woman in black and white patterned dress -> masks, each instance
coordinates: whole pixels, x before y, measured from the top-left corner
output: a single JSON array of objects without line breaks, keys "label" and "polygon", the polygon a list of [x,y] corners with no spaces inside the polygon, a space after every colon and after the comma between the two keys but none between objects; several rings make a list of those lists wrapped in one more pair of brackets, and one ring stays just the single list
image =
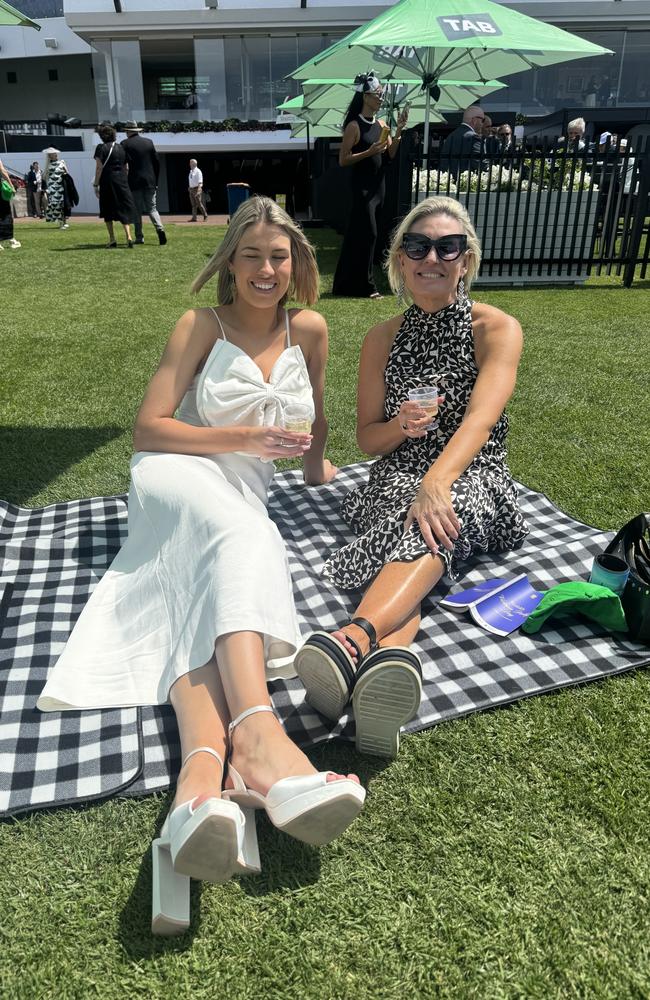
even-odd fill
[{"label": "woman in black and white patterned dress", "polygon": [[[456,199],[436,196],[420,203],[403,221],[393,237],[387,267],[391,287],[412,303],[405,312],[369,330],[362,349],[359,377],[357,440],[365,452],[380,456],[371,469],[369,483],[345,496],[342,513],[359,537],[329,557],[324,574],[345,590],[369,585],[352,621],[333,633],[315,632],[297,654],[295,664],[311,704],[328,717],[338,719],[352,695],[359,750],[392,757],[397,753],[399,728],[417,713],[421,695],[421,663],[409,647],[419,628],[421,602],[446,571],[455,577],[458,564],[477,552],[508,550],[520,546],[529,531],[518,506],[517,491],[506,462],[505,440],[508,426],[504,409],[514,389],[522,342],[521,328],[514,318],[489,305],[472,302],[466,293],[480,266],[480,245],[467,213]],[[431,417],[408,398],[409,390],[426,385],[440,385],[438,426],[427,430]]]},{"label": "woman in black and white patterned dress", "polygon": [[64,177],[67,172],[65,161],[59,158],[59,151],[52,146],[43,151],[46,155],[46,162],[43,173],[46,184],[47,198],[47,205],[45,215],[45,222],[59,222],[59,229],[69,229],[67,220],[64,187]]}]

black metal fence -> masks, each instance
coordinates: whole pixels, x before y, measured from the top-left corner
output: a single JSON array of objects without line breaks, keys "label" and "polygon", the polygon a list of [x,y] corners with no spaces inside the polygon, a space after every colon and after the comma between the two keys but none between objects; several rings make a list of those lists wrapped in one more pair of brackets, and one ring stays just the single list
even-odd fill
[{"label": "black metal fence", "polygon": [[573,149],[545,142],[530,148],[497,149],[494,139],[474,153],[444,153],[433,149],[424,161],[413,144],[403,152],[398,213],[402,216],[416,202],[432,195],[447,195],[458,199],[467,209],[481,241],[483,254],[480,279],[489,284],[550,283],[581,283],[592,273],[620,274],[628,288],[637,275],[645,279],[650,259],[648,229],[650,178],[650,140],[643,139],[643,148],[634,149],[623,141]]}]

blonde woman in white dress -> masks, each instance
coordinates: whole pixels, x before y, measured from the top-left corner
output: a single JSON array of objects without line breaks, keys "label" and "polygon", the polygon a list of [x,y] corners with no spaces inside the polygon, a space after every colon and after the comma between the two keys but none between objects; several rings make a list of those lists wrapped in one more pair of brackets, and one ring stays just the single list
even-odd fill
[{"label": "blonde woman in white dress", "polygon": [[[338,472],[324,457],[327,426],[322,406],[328,332],[324,319],[312,310],[283,308],[289,296],[312,305],[318,295],[318,273],[313,249],[292,219],[269,198],[255,197],[244,203],[233,217],[224,240],[192,286],[195,292],[217,274],[219,308],[190,309],[179,319],[145,395],[135,423],[127,541],[90,598],[39,699],[38,708],[49,711],[171,703],[177,716],[183,762],[172,808],[154,849],[153,931],[174,934],[189,925],[189,877],[222,883],[239,871],[260,871],[253,808],[264,808],[276,827],[310,844],[324,844],[344,830],[360,811],[366,794],[355,776],[316,771],[275,718],[267,688],[268,678],[294,676],[293,656],[301,643],[285,546],[265,507],[276,458],[303,456],[305,482],[313,486],[330,481]],[[282,430],[283,412],[292,401],[308,405],[313,419],[311,434]]]}]

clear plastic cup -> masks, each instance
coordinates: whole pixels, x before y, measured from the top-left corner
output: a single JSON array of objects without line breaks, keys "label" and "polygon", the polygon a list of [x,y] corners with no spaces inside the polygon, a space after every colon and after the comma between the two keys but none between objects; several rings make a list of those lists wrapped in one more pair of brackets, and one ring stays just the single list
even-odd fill
[{"label": "clear plastic cup", "polygon": [[431,422],[426,426],[426,430],[436,429],[440,423],[437,418],[438,412],[438,398],[440,394],[439,387],[435,386],[422,386],[409,390],[408,395],[409,401],[417,402],[431,419]]},{"label": "clear plastic cup", "polygon": [[283,429],[297,433],[310,434],[312,425],[312,410],[307,404],[297,403],[287,403],[283,408],[281,424]]}]

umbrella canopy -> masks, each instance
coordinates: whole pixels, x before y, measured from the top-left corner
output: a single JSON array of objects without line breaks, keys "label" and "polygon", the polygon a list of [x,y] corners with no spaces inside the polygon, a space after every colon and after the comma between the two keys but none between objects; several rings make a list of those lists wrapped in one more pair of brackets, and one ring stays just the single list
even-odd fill
[{"label": "umbrella canopy", "polygon": [[[303,94],[287,100],[278,106],[278,110],[292,114],[311,124],[323,123],[323,112],[331,112],[326,124],[334,124],[335,120],[342,122],[353,93],[353,80],[326,80],[316,79],[303,82]],[[439,111],[461,110],[476,100],[506,86],[499,81],[488,81],[487,84],[440,80],[441,94],[436,109],[429,112],[429,121],[444,121]],[[409,122],[411,126],[423,123],[426,115],[426,97],[417,81],[411,80],[402,81],[393,79],[389,81],[384,91],[385,116],[393,123],[400,108],[408,101],[410,105]]]},{"label": "umbrella canopy", "polygon": [[[489,94],[507,86],[498,80],[492,80],[485,83],[445,79],[438,82],[440,94],[436,102],[436,112],[464,110],[467,106]],[[384,89],[384,104],[387,108],[389,117],[408,101],[411,107],[409,121],[411,125],[418,124],[424,120],[426,109],[426,95],[423,91],[420,82],[412,79],[391,79],[387,80]],[[303,81],[304,108],[316,107],[347,108],[354,92],[352,80],[335,80],[313,79]],[[430,112],[432,116],[431,120],[442,120],[441,116]]]},{"label": "umbrella canopy", "polygon": [[0,26],[15,25],[28,27],[32,27],[37,30],[41,30],[41,26],[16,9],[11,6],[3,0],[0,0]]},{"label": "umbrella canopy", "polygon": [[290,76],[301,81],[320,76],[337,78],[353,75],[371,66],[382,78],[400,77],[419,80],[425,96],[424,150],[428,150],[429,116],[430,99],[435,103],[441,95],[440,79],[486,82],[514,73],[584,57],[611,53],[611,51],[550,25],[488,0],[402,0],[296,69]]},{"label": "umbrella canopy", "polygon": [[439,78],[484,82],[528,69],[542,67],[583,57],[607,54],[611,51],[558,28],[488,0],[401,0],[381,14],[299,67],[290,76],[301,81],[320,76],[340,77],[358,73],[365,67],[374,67],[380,76],[392,71],[393,76],[414,77],[429,85],[436,84]]}]

